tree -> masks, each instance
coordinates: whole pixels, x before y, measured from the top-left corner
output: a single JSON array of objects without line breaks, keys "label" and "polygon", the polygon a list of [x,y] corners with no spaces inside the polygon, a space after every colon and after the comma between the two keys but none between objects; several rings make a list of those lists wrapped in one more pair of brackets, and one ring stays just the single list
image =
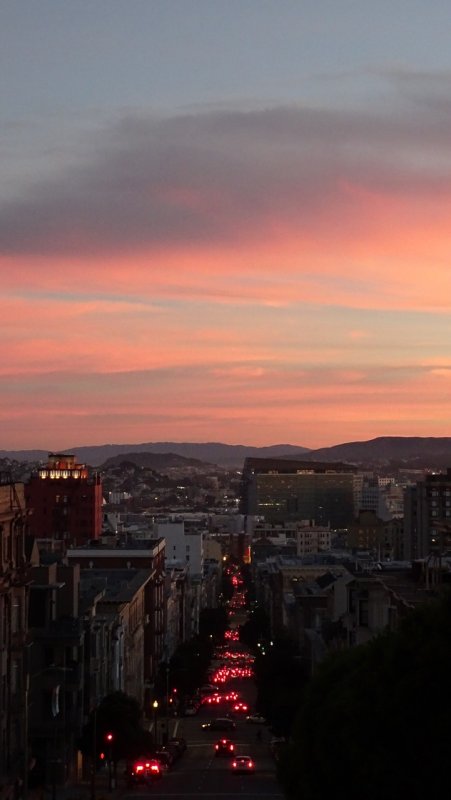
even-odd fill
[{"label": "tree", "polygon": [[268,614],[261,608],[256,608],[250,612],[249,616],[246,622],[240,626],[239,631],[240,641],[255,649],[258,643],[266,640],[270,626]]},{"label": "tree", "polygon": [[170,659],[169,668],[171,679],[171,684],[177,688],[179,696],[188,695],[192,695],[202,684],[206,682],[206,677],[213,651],[213,642],[209,638],[204,639],[199,636],[195,636],[180,645]]},{"label": "tree", "polygon": [[290,736],[292,726],[300,703],[300,697],[306,681],[303,664],[299,657],[299,651],[296,644],[290,637],[281,635],[272,644],[268,643],[258,651],[254,666],[256,683],[258,692],[257,701],[258,708],[267,719],[276,735]]},{"label": "tree", "polygon": [[204,640],[211,638],[216,641],[222,641],[224,637],[224,634],[228,627],[228,622],[227,611],[223,606],[218,608],[206,608],[201,610],[199,620],[199,637]]},{"label": "tree", "polygon": [[112,757],[115,762],[124,758],[132,758],[138,755],[152,752],[154,745],[153,736],[142,727],[142,715],[138,700],[119,691],[107,695],[90,715],[89,719],[83,730],[80,745],[82,752],[92,757],[95,737],[95,752],[97,759],[101,752],[105,751],[108,732],[113,735],[112,741],[108,745],[111,749]]},{"label": "tree", "polygon": [[451,672],[451,594],[447,595],[439,601],[431,602],[411,612],[396,633],[386,633],[366,644],[331,657],[321,667],[306,689],[294,729],[293,741],[282,756],[280,775],[288,796],[305,800],[319,800],[332,794],[346,793],[347,800],[381,800],[398,800],[405,797],[411,800],[441,800],[449,794],[449,774],[448,763],[451,746],[449,679]]}]

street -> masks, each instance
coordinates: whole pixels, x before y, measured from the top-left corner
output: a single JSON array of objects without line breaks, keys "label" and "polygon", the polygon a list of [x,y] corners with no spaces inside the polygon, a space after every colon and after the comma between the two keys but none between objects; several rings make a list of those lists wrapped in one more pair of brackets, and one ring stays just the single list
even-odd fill
[{"label": "street", "polygon": [[[263,727],[261,742],[257,737],[258,727],[238,718],[236,730],[230,734],[201,730],[201,722],[225,715],[225,710],[214,710],[203,706],[197,716],[171,720],[171,735],[183,736],[187,740],[188,748],[184,755],[174,764],[173,768],[151,787],[140,787],[126,792],[125,797],[134,798],[151,795],[158,800],[168,797],[215,799],[219,797],[230,798],[241,796],[256,800],[261,797],[282,800],[283,796],[275,776],[275,764],[269,749],[269,732]],[[230,759],[226,757],[216,757],[214,750],[215,741],[227,735],[235,744],[235,754],[250,755],[256,764],[255,774],[240,775],[232,774],[230,768]],[[252,705],[255,698],[255,688],[252,680],[231,680],[226,687],[236,689],[244,699]]]}]

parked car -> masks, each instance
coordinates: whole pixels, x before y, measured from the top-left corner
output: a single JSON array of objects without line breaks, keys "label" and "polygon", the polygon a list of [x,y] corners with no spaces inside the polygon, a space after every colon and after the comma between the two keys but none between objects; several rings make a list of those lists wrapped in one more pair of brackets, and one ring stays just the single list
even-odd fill
[{"label": "parked car", "polygon": [[253,714],[246,716],[246,720],[248,723],[261,725],[265,725],[266,723],[266,719],[262,715],[256,714]]},{"label": "parked car", "polygon": [[167,750],[160,750],[155,753],[155,758],[159,764],[161,771],[166,772],[170,770],[172,766],[174,759],[171,753]]},{"label": "parked car", "polygon": [[173,737],[169,739],[168,744],[169,745],[173,744],[179,750],[180,754],[183,754],[187,748],[187,744],[185,739],[182,737]]},{"label": "parked car", "polygon": [[193,716],[197,715],[198,712],[200,707],[200,703],[196,701],[190,701],[185,704],[184,713],[185,716]]}]

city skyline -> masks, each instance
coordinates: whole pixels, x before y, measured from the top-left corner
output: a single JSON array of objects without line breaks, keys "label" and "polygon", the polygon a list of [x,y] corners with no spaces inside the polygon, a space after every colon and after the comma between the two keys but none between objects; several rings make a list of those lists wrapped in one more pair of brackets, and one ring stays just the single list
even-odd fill
[{"label": "city skyline", "polygon": [[20,1],[4,5],[0,37],[2,125],[1,149],[4,175],[0,190],[0,260],[3,295],[1,328],[6,345],[0,376],[2,449],[54,449],[110,442],[215,441],[261,446],[283,442],[314,448],[384,436],[447,436],[449,431],[451,307],[449,137],[451,62],[447,40],[451,8],[418,0],[375,3],[333,2],[274,0],[96,1],[84,6],[65,0],[40,0],[39,5]]}]

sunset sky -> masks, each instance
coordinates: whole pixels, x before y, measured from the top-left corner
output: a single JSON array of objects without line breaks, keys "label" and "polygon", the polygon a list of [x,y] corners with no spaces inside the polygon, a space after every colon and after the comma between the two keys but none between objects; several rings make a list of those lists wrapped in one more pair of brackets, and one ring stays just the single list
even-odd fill
[{"label": "sunset sky", "polygon": [[441,0],[0,0],[0,92],[1,124],[0,239],[2,356],[0,370],[0,449],[62,449],[91,444],[155,441],[214,441],[259,445],[287,442],[314,448],[384,435],[451,436],[451,3]]}]

